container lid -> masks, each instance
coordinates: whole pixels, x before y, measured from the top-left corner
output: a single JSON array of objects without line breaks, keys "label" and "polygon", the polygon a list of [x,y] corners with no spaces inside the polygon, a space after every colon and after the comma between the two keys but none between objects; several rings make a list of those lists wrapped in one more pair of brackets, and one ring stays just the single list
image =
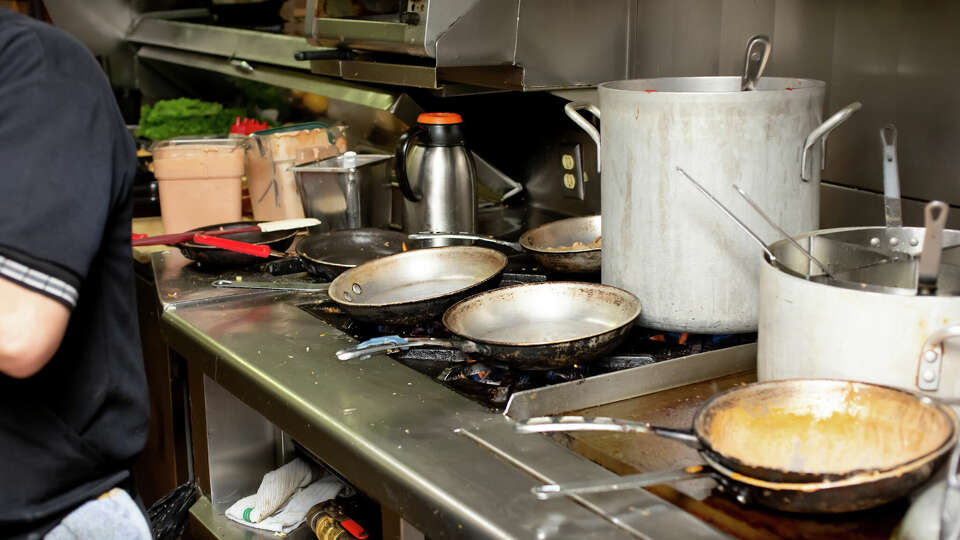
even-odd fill
[{"label": "container lid", "polygon": [[432,112],[434,113],[423,113],[418,116],[417,121],[418,123],[432,125],[457,124],[462,123],[462,117],[456,113]]},{"label": "container lid", "polygon": [[356,169],[382,162],[393,158],[393,155],[375,154],[360,154],[350,151],[335,157],[298,166],[292,168],[296,172],[333,172],[338,173],[355,171]]},{"label": "container lid", "polygon": [[251,133],[251,136],[266,136],[297,131],[317,129],[326,129],[330,127],[330,125],[324,122],[314,121],[316,122],[309,122],[260,130]]},{"label": "container lid", "polygon": [[176,146],[204,146],[235,147],[244,146],[246,143],[246,139],[242,137],[225,138],[221,137],[202,138],[198,137],[186,137],[184,138],[178,138],[168,139],[156,142],[151,147],[151,151],[155,151],[158,149]]}]

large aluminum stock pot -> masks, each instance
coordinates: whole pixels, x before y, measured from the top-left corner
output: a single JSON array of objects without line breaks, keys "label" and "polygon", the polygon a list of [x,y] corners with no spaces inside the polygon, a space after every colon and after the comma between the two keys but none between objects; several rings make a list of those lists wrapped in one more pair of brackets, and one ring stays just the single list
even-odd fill
[{"label": "large aluminum stock pot", "polygon": [[[924,391],[940,397],[960,397],[960,339],[949,339],[960,335],[960,268],[956,264],[960,251],[945,249],[935,296],[917,296],[917,256],[923,248],[924,229],[908,227],[861,227],[815,231],[796,239],[826,265],[840,282],[820,276],[806,279],[813,270],[808,260],[784,240],[769,246],[777,262],[766,259],[760,270],[758,376],[760,380],[789,379],[801,377],[848,379]],[[871,246],[896,246],[893,251],[906,257],[900,262],[888,263]],[[947,247],[960,244],[960,230],[944,230],[942,244]]]},{"label": "large aluminum stock pot", "polygon": [[[757,329],[757,280],[756,247],[687,182],[676,174],[677,165],[690,172],[724,203],[742,215],[753,215],[730,187],[731,182],[740,185],[792,235],[815,229],[819,219],[819,184],[825,135],[860,107],[856,102],[821,124],[825,83],[816,80],[766,77],[760,80],[756,91],[740,92],[741,77],[691,77],[629,80],[604,83],[599,86],[599,107],[583,103],[569,103],[565,112],[598,142],[602,179],[603,245],[602,282],[634,292],[645,304],[639,323],[657,329],[711,333],[747,332]],[[585,108],[601,118],[601,133],[575,111]],[[757,218],[747,223],[769,238],[776,233]]]}]

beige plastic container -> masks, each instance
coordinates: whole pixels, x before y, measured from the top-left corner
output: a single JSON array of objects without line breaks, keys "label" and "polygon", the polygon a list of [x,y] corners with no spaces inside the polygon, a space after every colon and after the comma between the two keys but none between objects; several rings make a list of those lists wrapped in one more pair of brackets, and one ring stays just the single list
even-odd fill
[{"label": "beige plastic container", "polygon": [[293,170],[297,164],[319,160],[339,155],[346,151],[346,140],[343,126],[328,127],[325,123],[312,122],[259,131],[251,134],[246,154],[246,173],[254,219],[270,221],[305,217]]},{"label": "beige plastic container", "polygon": [[233,139],[212,139],[208,140],[169,140],[158,143],[153,150],[154,174],[158,181],[162,223],[166,233],[174,233],[213,224],[238,221],[241,217],[242,178],[244,173],[244,141]]}]

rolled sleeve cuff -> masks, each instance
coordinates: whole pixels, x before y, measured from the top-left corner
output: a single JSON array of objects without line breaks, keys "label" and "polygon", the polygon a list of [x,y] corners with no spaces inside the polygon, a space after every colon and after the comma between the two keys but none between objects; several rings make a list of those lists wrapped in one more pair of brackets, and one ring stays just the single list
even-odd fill
[{"label": "rolled sleeve cuff", "polygon": [[71,309],[75,308],[78,298],[78,291],[76,287],[64,280],[44,272],[29,267],[22,263],[0,254],[0,276],[31,290],[35,291],[62,303]]}]

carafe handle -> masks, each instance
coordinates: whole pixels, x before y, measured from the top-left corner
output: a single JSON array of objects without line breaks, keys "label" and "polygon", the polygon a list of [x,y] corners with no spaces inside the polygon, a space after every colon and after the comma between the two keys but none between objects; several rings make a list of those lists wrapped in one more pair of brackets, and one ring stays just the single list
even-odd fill
[{"label": "carafe handle", "polygon": [[400,189],[405,198],[413,202],[419,202],[422,198],[422,196],[414,192],[410,184],[406,169],[406,160],[408,148],[424,130],[420,127],[416,126],[403,133],[399,140],[395,156],[396,168],[396,175]]}]

